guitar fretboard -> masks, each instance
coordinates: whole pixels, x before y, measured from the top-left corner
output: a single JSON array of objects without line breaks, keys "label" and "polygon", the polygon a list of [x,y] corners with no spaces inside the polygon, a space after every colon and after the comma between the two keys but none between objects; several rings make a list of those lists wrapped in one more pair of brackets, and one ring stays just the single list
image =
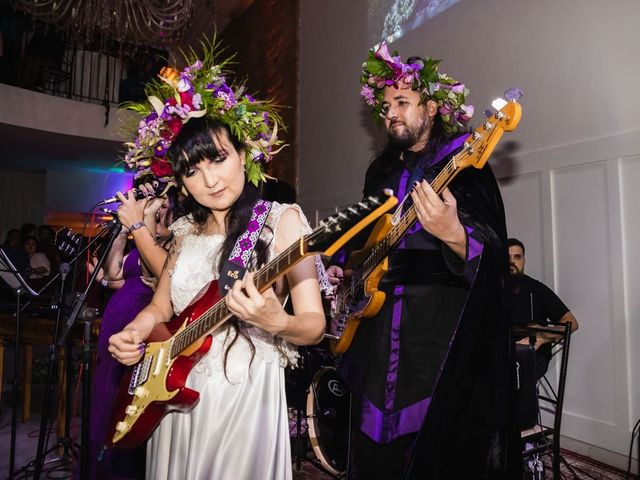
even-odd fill
[{"label": "guitar fretboard", "polygon": [[[229,319],[232,315],[228,309],[224,298],[222,298],[179,333],[175,335],[170,354],[171,358],[174,358],[201,337],[208,333],[223,322]],[[305,256],[303,248],[305,237],[291,246],[271,261],[266,264],[255,273],[254,280],[257,289],[262,292],[274,283],[280,274],[304,256]]]},{"label": "guitar fretboard", "polygon": [[[363,271],[360,278],[364,279],[368,277],[382,260],[387,256],[390,250],[394,247],[417,220],[417,216],[415,206],[411,205],[391,229],[382,241],[377,244],[372,250],[363,265]],[[433,180],[430,185],[437,194],[441,193],[462,168],[459,165],[460,158],[468,154],[466,149],[457,155],[452,157]]]}]

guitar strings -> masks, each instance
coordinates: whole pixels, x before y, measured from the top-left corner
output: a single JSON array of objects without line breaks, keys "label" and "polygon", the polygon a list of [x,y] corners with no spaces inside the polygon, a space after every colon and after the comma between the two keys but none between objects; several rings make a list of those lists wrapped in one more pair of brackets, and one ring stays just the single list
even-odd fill
[{"label": "guitar strings", "polygon": [[[395,224],[382,241],[377,244],[364,262],[363,274],[359,278],[357,282],[350,284],[343,297],[352,296],[356,288],[360,288],[364,281],[380,262],[381,251],[387,250],[388,238],[392,237],[396,237],[405,232],[417,219],[417,215],[415,209],[415,205],[411,205],[404,214],[400,218],[400,223]],[[469,136],[472,140],[465,149],[452,157],[436,176],[430,185],[437,194],[441,193],[445,185],[449,183],[455,173],[459,171],[459,166],[455,163],[464,160],[471,155],[474,148],[485,136],[490,137],[497,129],[492,127],[491,129],[482,133],[476,140],[471,133]],[[407,193],[395,212],[401,211],[403,205],[411,194]],[[344,303],[342,299],[338,299],[335,301]],[[397,237],[391,244],[397,242]]]},{"label": "guitar strings", "polygon": [[[199,338],[216,325],[229,318],[231,316],[223,297],[194,321],[185,327],[183,331],[175,335],[173,344],[171,348],[171,357],[173,358],[178,355],[189,345]],[[259,269],[255,274],[255,278],[256,286],[260,289],[264,284],[269,271],[275,266],[277,266],[277,272],[281,270],[279,266],[282,260],[286,257],[288,267],[291,263],[291,254],[297,251],[301,245],[299,240],[285,249],[282,253]],[[307,241],[314,240],[321,236],[327,227],[327,224],[316,227],[311,233],[303,237]],[[212,318],[214,319],[214,323],[210,325],[206,322]],[[302,253],[301,257],[307,256]],[[205,330],[201,332],[198,330]]]}]

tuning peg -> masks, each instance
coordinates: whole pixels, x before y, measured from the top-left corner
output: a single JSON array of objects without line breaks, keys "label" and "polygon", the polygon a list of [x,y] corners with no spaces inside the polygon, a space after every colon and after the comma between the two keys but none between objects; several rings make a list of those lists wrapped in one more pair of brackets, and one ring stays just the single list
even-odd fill
[{"label": "tuning peg", "polygon": [[504,98],[511,101],[516,101],[521,97],[522,97],[524,93],[522,89],[515,87],[513,87],[504,92]]},{"label": "tuning peg", "polygon": [[508,102],[503,98],[497,97],[499,98],[494,99],[491,104],[494,109],[499,112]]}]

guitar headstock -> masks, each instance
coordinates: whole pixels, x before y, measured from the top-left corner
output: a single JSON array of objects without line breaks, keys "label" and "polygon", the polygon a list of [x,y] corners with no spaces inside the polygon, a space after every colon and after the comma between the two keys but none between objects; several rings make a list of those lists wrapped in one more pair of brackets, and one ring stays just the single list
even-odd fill
[{"label": "guitar headstock", "polygon": [[64,227],[55,234],[55,243],[60,253],[67,256],[74,256],[78,251],[82,243],[82,235],[78,233],[74,233],[72,229],[67,227]]},{"label": "guitar headstock", "polygon": [[397,205],[398,199],[389,192],[388,197],[370,196],[356,203],[321,221],[316,229],[304,239],[306,253],[315,253],[328,256],[332,256],[359,232],[368,225],[375,221],[382,215]]},{"label": "guitar headstock", "polygon": [[522,107],[515,99],[509,100],[497,99],[493,104],[498,110],[487,118],[485,122],[474,130],[474,131],[466,140],[462,151],[456,155],[456,165],[462,168],[472,166],[479,169],[484,166],[504,132],[512,131],[516,129],[520,121],[522,114]]}]

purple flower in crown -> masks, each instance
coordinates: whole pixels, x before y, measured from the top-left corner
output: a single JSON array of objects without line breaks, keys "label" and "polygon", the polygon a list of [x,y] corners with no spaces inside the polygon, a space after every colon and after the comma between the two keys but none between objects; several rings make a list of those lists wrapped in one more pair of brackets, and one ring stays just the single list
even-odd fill
[{"label": "purple flower in crown", "polygon": [[400,88],[411,88],[414,81],[420,80],[420,71],[423,67],[423,65],[418,63],[414,63],[404,64],[401,63],[402,72],[401,77],[399,80],[399,84]]},{"label": "purple flower in crown", "polygon": [[393,76],[394,80],[400,77],[402,73],[402,63],[399,57],[392,57],[388,50],[387,42],[383,42],[379,47],[375,53],[375,56],[386,63],[389,68],[393,71]]},{"label": "purple flower in crown", "polygon": [[462,104],[460,107],[461,112],[459,118],[460,122],[468,122],[472,117],[474,113],[474,106],[472,105],[468,105]]},{"label": "purple flower in crown", "polygon": [[365,99],[367,104],[372,106],[376,104],[376,100],[374,91],[371,87],[367,85],[363,85],[360,93],[364,98]]},{"label": "purple flower in crown", "polygon": [[200,110],[200,109],[202,105],[202,98],[200,94],[199,93],[195,93],[197,94],[194,94],[191,101],[192,101],[192,104],[195,110]]},{"label": "purple flower in crown", "polygon": [[192,85],[190,80],[187,76],[183,75],[181,75],[181,77],[177,84],[176,90],[181,93],[192,91],[193,91],[193,85]]},{"label": "purple flower in crown", "polygon": [[231,89],[226,83],[222,83],[222,84],[215,88],[212,94],[214,97],[221,98],[224,102],[224,109],[228,110],[238,103],[235,98],[234,93]]},{"label": "purple flower in crown", "polygon": [[[387,85],[387,81],[385,78],[376,76],[370,76],[367,81],[368,85],[379,89],[385,87],[383,86]],[[393,81],[391,81],[391,84],[393,84]]]},{"label": "purple flower in crown", "polygon": [[233,92],[229,86],[224,82],[221,83],[217,85],[214,85],[214,89],[212,93],[213,97],[219,97],[221,93],[223,93],[230,96],[233,96]]},{"label": "purple flower in crown", "polygon": [[458,82],[451,86],[451,91],[455,92],[453,93],[463,94],[465,89],[465,88],[464,84]]},{"label": "purple flower in crown", "polygon": [[170,143],[163,139],[159,141],[158,142],[154,147],[154,153],[157,157],[161,157],[164,156],[170,145]]},{"label": "purple flower in crown", "polygon": [[[251,95],[249,94],[245,94],[245,97],[248,102],[253,103],[255,102],[255,98]],[[265,111],[264,113],[266,113]]]},{"label": "purple flower in crown", "polygon": [[195,73],[196,72],[202,69],[203,66],[202,61],[198,60],[195,63],[189,66],[184,69],[183,74],[186,77],[190,80],[193,80]]},{"label": "purple flower in crown", "polygon": [[446,102],[441,106],[439,108],[439,113],[444,116],[445,115],[450,115],[453,111],[453,109],[451,105],[447,102]]}]

